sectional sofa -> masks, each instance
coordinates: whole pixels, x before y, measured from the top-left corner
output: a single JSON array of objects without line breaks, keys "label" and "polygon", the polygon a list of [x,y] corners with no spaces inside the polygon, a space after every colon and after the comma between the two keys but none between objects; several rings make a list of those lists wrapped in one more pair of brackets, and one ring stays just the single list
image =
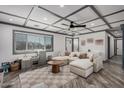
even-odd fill
[{"label": "sectional sofa", "polygon": [[92,73],[95,72],[97,72],[103,68],[103,63],[101,55],[97,52],[98,53],[93,52],[95,53],[87,52],[88,53],[80,52],[70,52],[72,53],[68,53],[68,56],[66,52],[65,54],[67,55],[54,57],[53,56],[52,60],[64,60],[65,62],[65,64],[69,64],[70,66],[70,71],[76,74],[86,78],[87,77]]}]

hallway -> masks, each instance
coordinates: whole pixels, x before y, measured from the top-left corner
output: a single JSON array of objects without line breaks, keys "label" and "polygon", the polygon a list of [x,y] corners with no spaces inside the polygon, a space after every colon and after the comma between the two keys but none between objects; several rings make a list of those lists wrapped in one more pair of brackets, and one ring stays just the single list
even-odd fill
[{"label": "hallway", "polygon": [[119,64],[122,64],[122,56],[115,56],[110,59],[108,60],[111,62]]}]

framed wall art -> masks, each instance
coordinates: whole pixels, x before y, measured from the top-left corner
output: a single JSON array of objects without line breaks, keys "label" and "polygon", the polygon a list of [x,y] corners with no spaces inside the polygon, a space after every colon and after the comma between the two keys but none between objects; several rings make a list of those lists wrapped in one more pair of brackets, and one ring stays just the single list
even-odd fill
[{"label": "framed wall art", "polygon": [[87,41],[87,43],[93,43],[93,38],[88,38]]},{"label": "framed wall art", "polygon": [[105,40],[102,39],[97,39],[96,41],[95,39],[95,44],[98,45],[103,45],[103,41]]}]

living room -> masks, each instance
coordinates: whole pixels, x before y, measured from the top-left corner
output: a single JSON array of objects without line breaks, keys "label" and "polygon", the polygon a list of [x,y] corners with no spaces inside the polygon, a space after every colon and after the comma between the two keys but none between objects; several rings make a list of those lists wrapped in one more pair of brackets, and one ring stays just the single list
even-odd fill
[{"label": "living room", "polygon": [[102,88],[124,87],[123,69],[122,54],[122,46],[123,32],[124,12],[124,5],[62,5],[0,5],[0,58],[1,84],[1,88],[76,88],[80,87],[87,88],[95,88],[97,87]]}]

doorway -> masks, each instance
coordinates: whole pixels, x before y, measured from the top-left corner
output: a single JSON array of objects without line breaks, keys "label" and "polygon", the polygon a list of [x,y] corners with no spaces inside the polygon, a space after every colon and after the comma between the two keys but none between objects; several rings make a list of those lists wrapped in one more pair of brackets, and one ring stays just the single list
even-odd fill
[{"label": "doorway", "polygon": [[72,47],[73,43],[73,39],[69,37],[66,37],[65,40],[65,51],[72,52],[73,50],[73,45]]},{"label": "doorway", "polygon": [[73,52],[78,52],[79,50],[79,38],[73,38]]},{"label": "doorway", "polygon": [[108,59],[110,59],[110,37],[108,36],[107,40],[108,38]]}]

